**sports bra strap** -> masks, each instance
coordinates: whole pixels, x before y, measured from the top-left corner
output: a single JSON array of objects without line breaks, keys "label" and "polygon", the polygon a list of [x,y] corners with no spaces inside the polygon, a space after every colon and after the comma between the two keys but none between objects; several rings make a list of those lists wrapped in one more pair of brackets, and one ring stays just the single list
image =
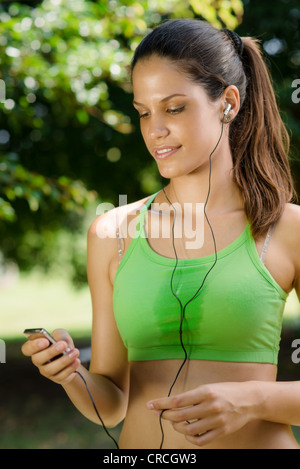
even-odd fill
[{"label": "sports bra strap", "polygon": [[142,227],[143,225],[146,213],[149,208],[150,204],[152,203],[159,191],[157,192],[148,198],[148,199],[143,205],[140,210],[139,218],[138,219],[138,223],[142,223]]},{"label": "sports bra strap", "polygon": [[[118,244],[118,247],[119,265],[124,255],[124,241],[122,237],[121,233],[118,208],[117,207],[116,214],[116,236]],[[139,230],[143,226],[144,222],[145,215],[150,205],[158,193],[159,191],[149,197],[145,204],[141,207],[138,219],[137,226],[137,230]]]},{"label": "sports bra strap", "polygon": [[265,264],[265,260],[268,249],[269,244],[276,225],[276,221],[272,226],[271,224],[268,230],[263,248],[261,254],[260,258],[263,264]]},{"label": "sports bra strap", "polygon": [[119,265],[123,257],[124,252],[123,247],[123,239],[121,236],[120,231],[119,212],[117,207],[116,214],[116,236],[118,244],[118,249],[119,263]]}]

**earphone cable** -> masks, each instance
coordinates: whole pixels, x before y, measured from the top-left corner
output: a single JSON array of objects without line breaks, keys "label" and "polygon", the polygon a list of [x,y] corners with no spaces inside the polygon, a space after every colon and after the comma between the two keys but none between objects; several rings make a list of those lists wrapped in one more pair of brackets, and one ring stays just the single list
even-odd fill
[{"label": "earphone cable", "polygon": [[[215,258],[214,262],[206,274],[200,286],[191,298],[182,307],[182,303],[180,299],[176,294],[173,287],[173,280],[178,264],[178,257],[175,245],[175,238],[174,233],[176,217],[176,211],[175,207],[169,199],[163,186],[162,189],[167,200],[174,210],[174,217],[172,227],[172,241],[175,258],[175,262],[170,281],[171,292],[178,302],[180,307],[180,320],[179,333],[180,343],[184,353],[184,358],[179,368],[168,392],[168,397],[170,396],[180,374],[188,358],[187,352],[183,340],[183,323],[185,316],[186,307],[192,302],[201,290],[208,275],[216,264],[217,262],[217,251],[214,233],[206,212],[206,208],[211,188],[211,159],[219,144],[223,135],[224,123],[224,118],[223,116],[220,136],[214,148],[209,157],[209,184],[208,191],[204,207],[204,214],[210,228],[214,244],[214,248]],[[164,438],[164,432],[162,422],[162,417],[165,410],[162,410],[159,417],[159,421],[162,437],[160,445],[160,449],[162,449]]]},{"label": "earphone cable", "polygon": [[117,442],[113,436],[110,433],[106,427],[99,413],[92,395],[90,391],[86,381],[82,374],[76,370],[75,373],[77,373],[80,377],[85,385],[86,389],[88,393],[93,406],[97,416],[100,421],[102,426],[104,430],[108,436],[114,443],[116,447],[116,449],[119,449],[118,443]]}]

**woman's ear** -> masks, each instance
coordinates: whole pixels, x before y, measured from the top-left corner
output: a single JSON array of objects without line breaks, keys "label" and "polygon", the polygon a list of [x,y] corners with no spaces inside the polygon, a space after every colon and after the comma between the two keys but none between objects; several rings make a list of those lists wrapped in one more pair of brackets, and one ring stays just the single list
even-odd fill
[{"label": "woman's ear", "polygon": [[239,91],[237,87],[233,85],[229,85],[224,91],[222,95],[222,106],[221,110],[222,114],[222,119],[224,119],[226,123],[231,121],[235,118],[239,111],[240,107],[240,98]]}]

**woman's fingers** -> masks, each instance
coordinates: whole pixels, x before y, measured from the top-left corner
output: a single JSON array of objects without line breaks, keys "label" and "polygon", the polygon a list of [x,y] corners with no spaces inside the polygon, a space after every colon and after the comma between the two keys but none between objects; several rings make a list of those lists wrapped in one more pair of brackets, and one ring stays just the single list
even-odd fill
[{"label": "woman's fingers", "polygon": [[44,349],[48,348],[50,344],[48,340],[45,338],[41,338],[33,340],[29,340],[24,343],[21,348],[22,353],[26,356],[29,357],[37,353],[42,351]]},{"label": "woman's fingers", "polygon": [[39,366],[40,373],[47,378],[54,380],[56,382],[60,382],[64,380],[69,374],[74,372],[75,369],[77,369],[80,363],[79,356],[79,350],[73,349],[70,353],[63,355],[58,358],[51,361],[43,364]]},{"label": "woman's fingers", "polygon": [[60,357],[63,353],[63,355],[67,355],[67,353],[71,351],[70,350],[67,343],[65,342],[57,342],[57,344],[54,344],[39,352],[32,355],[32,363],[38,367],[48,363],[56,358]]},{"label": "woman's fingers", "polygon": [[42,337],[27,341],[22,347],[22,353],[26,356],[31,357],[32,362],[39,370],[42,375],[53,381],[64,385],[74,377],[74,372],[80,364],[79,355],[80,353],[78,349],[74,348],[73,340],[67,332],[57,328],[52,335],[57,342],[51,345],[48,339]]},{"label": "woman's fingers", "polygon": [[166,397],[161,398],[150,401],[146,404],[149,409],[163,410],[168,409],[174,409],[181,408],[194,405],[202,401],[204,397],[204,393],[200,387],[199,388],[182,393],[174,396]]},{"label": "woman's fingers", "polygon": [[66,330],[62,329],[55,329],[52,334],[53,338],[57,341],[63,341],[67,343],[70,349],[72,349],[74,348],[74,344],[72,339],[68,332]]}]

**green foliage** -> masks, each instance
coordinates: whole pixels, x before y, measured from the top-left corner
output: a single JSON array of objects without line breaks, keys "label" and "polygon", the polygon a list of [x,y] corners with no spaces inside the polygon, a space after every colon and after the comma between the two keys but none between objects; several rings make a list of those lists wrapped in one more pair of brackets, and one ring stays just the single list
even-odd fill
[{"label": "green foliage", "polygon": [[82,182],[70,179],[65,176],[59,176],[56,180],[52,180],[40,174],[29,171],[17,161],[17,154],[8,154],[5,159],[0,164],[0,182],[2,191],[7,200],[0,199],[0,218],[10,221],[15,221],[17,216],[16,212],[11,203],[17,198],[22,198],[27,201],[31,212],[39,210],[41,206],[46,208],[46,197],[50,198],[58,203],[64,211],[72,211],[82,213],[82,208],[94,199],[95,197],[92,191],[87,191]]},{"label": "green foliage", "polygon": [[[0,224],[1,250],[5,258],[14,259],[20,267],[28,269],[37,264],[49,268],[57,253],[73,262],[80,278],[84,277],[84,246],[80,252],[69,248],[78,245],[76,234],[80,237],[93,217],[96,203],[104,200],[118,205],[118,194],[127,194],[129,202],[157,190],[159,186],[156,167],[148,156],[138,129],[139,123],[131,103],[130,62],[134,49],[148,30],[167,18],[182,17],[200,17],[219,27],[236,28],[240,35],[252,35],[260,38],[270,66],[283,117],[292,133],[293,170],[296,180],[300,180],[299,148],[300,140],[300,105],[292,101],[292,81],[298,78],[300,49],[299,34],[300,11],[296,0],[280,0],[275,3],[257,0],[235,0],[146,0],[138,2],[134,0],[48,0],[27,2],[1,2],[0,7],[0,77],[6,84],[6,99],[0,105]],[[73,234],[69,244],[65,242],[67,232]]]},{"label": "green foliage", "polygon": [[194,12],[198,15],[202,17],[209,22],[214,26],[218,28],[222,25],[226,25],[227,28],[234,30],[241,21],[243,14],[243,5],[241,1],[237,0],[232,0],[230,3],[226,0],[221,0],[213,2],[210,0],[191,0],[190,3],[192,7]]},{"label": "green foliage", "polygon": [[147,160],[143,143],[137,131],[138,123],[131,104],[130,61],[134,50],[148,29],[168,18],[201,16],[219,26],[235,27],[241,20],[243,10],[241,0],[209,2],[205,0],[161,0],[139,1],[45,0],[38,2],[2,2],[0,6],[0,77],[6,84],[6,99],[0,105],[0,221],[1,250],[5,256],[16,260],[21,267],[50,262],[52,244],[49,240],[49,232],[55,246],[54,233],[62,230],[79,231],[85,212],[97,195],[116,204],[119,193],[126,193],[129,198],[135,199],[156,188],[157,183],[151,164]]}]

